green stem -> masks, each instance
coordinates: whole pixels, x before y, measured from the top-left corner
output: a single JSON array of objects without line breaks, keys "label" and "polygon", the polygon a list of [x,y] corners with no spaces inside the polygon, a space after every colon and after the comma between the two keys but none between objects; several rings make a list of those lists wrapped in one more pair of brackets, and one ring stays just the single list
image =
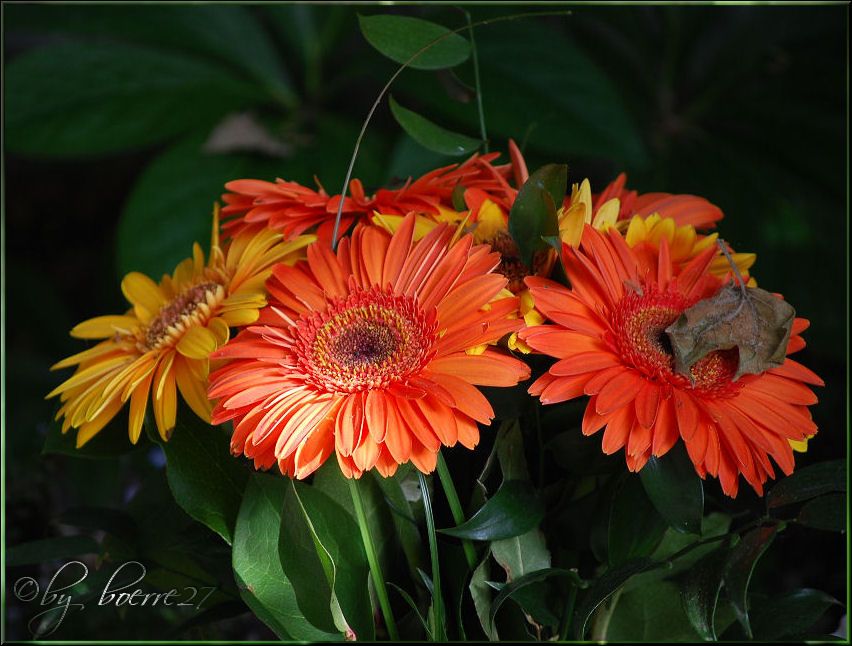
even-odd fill
[{"label": "green stem", "polygon": [[355,479],[348,479],[349,488],[357,518],[362,540],[365,550],[372,578],[390,640],[396,642],[400,640],[396,624],[393,616],[385,583],[375,546],[367,522],[366,515],[358,483]]},{"label": "green stem", "polygon": [[423,497],[424,507],[430,551],[431,560],[433,595],[434,641],[446,641],[446,632],[444,622],[444,613],[440,579],[440,573],[438,557],[437,541],[430,495],[424,475],[418,470],[419,483]]},{"label": "green stem", "polygon": [[[464,512],[452,479],[443,456],[440,451],[438,452],[437,463],[437,471],[451,510],[456,525],[461,525],[465,520]],[[462,539],[462,544],[467,562],[470,570],[475,569],[477,560],[475,548],[470,540],[466,539]]]},{"label": "green stem", "polygon": [[468,27],[471,46],[472,60],[474,71],[474,78],[477,102],[478,114],[483,148],[483,152],[487,154],[489,150],[485,121],[480,78],[480,73],[478,61],[478,53],[474,38],[473,26],[469,12],[463,10],[467,20]]}]

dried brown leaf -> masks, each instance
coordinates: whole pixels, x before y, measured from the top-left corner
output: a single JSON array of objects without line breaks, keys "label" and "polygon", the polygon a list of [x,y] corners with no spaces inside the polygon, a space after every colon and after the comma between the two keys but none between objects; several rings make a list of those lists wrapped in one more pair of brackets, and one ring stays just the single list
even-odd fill
[{"label": "dried brown leaf", "polygon": [[734,381],[744,374],[759,374],[784,363],[795,314],[794,308],[781,298],[762,289],[731,284],[723,288],[713,297],[702,300],[683,312],[677,320],[666,329],[674,354],[676,372],[689,376],[689,369],[693,364],[712,352],[737,347],[739,351],[739,364]]}]

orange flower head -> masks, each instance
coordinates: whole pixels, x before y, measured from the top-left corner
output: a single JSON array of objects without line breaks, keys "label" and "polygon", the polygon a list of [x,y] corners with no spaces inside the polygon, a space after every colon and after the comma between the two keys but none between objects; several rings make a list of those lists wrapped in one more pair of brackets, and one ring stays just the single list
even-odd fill
[{"label": "orange flower head", "polygon": [[[728,280],[709,271],[716,251],[709,247],[684,264],[673,262],[666,236],[660,239],[657,254],[638,253],[612,228],[606,235],[587,225],[579,250],[563,245],[563,262],[571,289],[537,276],[526,279],[537,307],[553,324],[525,328],[518,336],[533,349],[559,359],[529,389],[547,405],[589,395],[581,431],[588,436],[604,428],[602,449],[607,455],[624,448],[629,469],[639,471],[651,456],[663,456],[681,438],[700,477],[717,476],[726,495],[737,496],[739,473],[761,495],[765,481],[774,474],[769,455],[786,474],[793,472],[794,460],[790,441],[799,442],[817,433],[807,407],[818,400],[806,384],[823,385],[820,377],[788,357],[782,365],[756,375],[746,374],[735,380],[739,361],[738,348],[715,350],[690,366],[688,375],[675,372],[672,349],[664,331],[689,307],[716,294]],[[800,334],[808,325],[807,320],[796,318],[786,351],[789,355],[805,346]]]},{"label": "orange flower head", "polygon": [[52,391],[47,398],[59,395],[62,403],[56,418],[64,417],[62,432],[77,428],[77,447],[82,446],[98,433],[130,400],[129,436],[132,443],[138,442],[150,394],[157,429],[163,440],[168,440],[176,423],[177,391],[199,417],[209,422],[212,407],[206,395],[209,353],[228,342],[230,326],[241,326],[255,321],[266,302],[264,282],[277,262],[296,262],[314,236],[303,236],[288,242],[281,242],[281,234],[270,230],[245,231],[236,235],[224,249],[218,243],[218,211],[215,215],[210,257],[206,263],[200,246],[195,243],[193,256],[180,263],[172,275],[164,275],[159,284],[139,272],[130,272],[122,281],[122,291],[132,306],[125,314],[95,317],[72,328],[71,336],[86,339],[104,339],[93,347],[55,364],[52,369],[78,366],[73,376]]},{"label": "orange flower head", "polygon": [[392,236],[379,227],[361,224],[334,251],[322,239],[309,247],[306,260],[293,267],[278,265],[267,283],[272,298],[258,320],[212,356],[231,361],[211,375],[210,398],[218,398],[212,422],[233,420],[232,453],[253,458],[257,469],[277,464],[283,475],[306,478],[334,452],[344,476],[357,477],[374,466],[383,476],[393,475],[398,465],[410,461],[423,472],[433,471],[440,446],[460,444],[472,449],[480,438],[477,423],[489,424],[494,410],[475,386],[513,386],[530,375],[526,364],[488,344],[522,327],[516,316],[517,298],[501,296],[506,280],[493,272],[500,258],[467,235],[455,242],[455,229],[442,224],[414,242],[415,216],[406,217]]}]

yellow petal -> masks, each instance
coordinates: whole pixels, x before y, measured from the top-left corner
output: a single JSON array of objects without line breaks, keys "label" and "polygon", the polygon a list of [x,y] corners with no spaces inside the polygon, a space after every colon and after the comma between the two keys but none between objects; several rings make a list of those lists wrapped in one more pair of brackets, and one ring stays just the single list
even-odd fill
[{"label": "yellow petal", "polygon": [[131,272],[126,275],[122,281],[121,286],[122,291],[129,302],[135,306],[139,305],[145,310],[152,314],[156,314],[168,301],[165,295],[158,285],[151,279],[147,276],[139,272]]},{"label": "yellow petal", "polygon": [[669,243],[673,242],[676,226],[673,218],[665,218],[650,226],[648,237],[649,242],[659,248],[661,238],[666,237]]},{"label": "yellow petal", "polygon": [[497,205],[490,200],[486,199],[482,204],[476,219],[475,239],[479,241],[494,239],[499,233],[508,231],[507,217]]},{"label": "yellow petal", "polygon": [[[153,406],[156,424],[160,435],[164,441],[168,441],[175,425],[177,404],[176,399],[176,385],[172,369],[173,361],[164,361],[159,367],[154,379]],[[173,358],[174,354],[169,356]]]},{"label": "yellow petal", "polygon": [[690,226],[681,226],[676,229],[671,247],[671,257],[676,262],[687,261],[692,255],[694,249],[697,236],[694,227]]},{"label": "yellow petal", "polygon": [[247,325],[254,322],[258,319],[259,315],[258,309],[254,308],[243,308],[241,309],[235,309],[226,311],[221,314],[221,318],[231,327],[235,327]]},{"label": "yellow petal", "polygon": [[559,219],[559,225],[560,237],[563,242],[575,248],[579,246],[581,240],[585,222],[584,218],[585,208],[582,204],[572,204],[568,209],[560,210]]},{"label": "yellow petal", "polygon": [[633,247],[646,239],[648,233],[645,221],[639,216],[633,216],[630,221],[625,237],[625,239],[629,246]]},{"label": "yellow petal", "polygon": [[182,261],[176,268],[173,274],[172,282],[175,284],[174,289],[180,289],[180,286],[186,283],[192,282],[193,278],[193,261],[190,257]]},{"label": "yellow petal", "polygon": [[70,335],[75,338],[94,339],[99,339],[113,336],[116,332],[128,334],[139,325],[139,321],[135,316],[123,315],[107,315],[93,318],[80,323],[71,330]]},{"label": "yellow petal", "polygon": [[193,273],[195,277],[200,277],[205,267],[205,260],[203,251],[198,243],[194,241],[193,246]]},{"label": "yellow petal", "polygon": [[76,448],[80,448],[85,444],[109,423],[121,408],[123,404],[117,397],[94,419],[81,425],[76,436]]},{"label": "yellow petal", "polygon": [[614,225],[617,221],[620,210],[620,200],[617,198],[612,198],[602,205],[595,216],[592,225],[596,229],[605,233],[609,227]]},{"label": "yellow petal", "polygon": [[488,344],[482,344],[477,346],[464,349],[467,355],[480,355],[484,353],[488,346]]},{"label": "yellow petal", "polygon": [[588,179],[584,179],[579,186],[575,183],[572,188],[571,206],[582,205],[583,209],[583,222],[589,224],[592,222],[592,203],[590,183]]},{"label": "yellow petal", "polygon": [[150,390],[153,374],[153,370],[147,373],[142,382],[137,385],[133,390],[130,405],[128,430],[130,439],[133,444],[137,443],[140,436]]},{"label": "yellow petal", "polygon": [[99,343],[91,348],[66,358],[51,366],[49,370],[54,370],[72,366],[73,365],[80,364],[95,358],[116,351],[124,352],[127,348],[126,344],[119,344],[111,340],[107,340]]},{"label": "yellow petal", "polygon": [[84,384],[97,378],[104,374],[116,371],[117,367],[129,361],[133,361],[134,357],[126,355],[119,355],[119,356],[98,362],[84,369],[78,371],[67,380],[61,384],[47,395],[46,398],[50,398],[77,386]]},{"label": "yellow petal", "polygon": [[216,317],[208,321],[207,328],[215,337],[217,349],[221,347],[229,340],[230,332],[228,324],[221,317]]},{"label": "yellow petal", "polygon": [[216,336],[210,331],[204,327],[198,326],[188,328],[176,345],[176,349],[185,356],[196,359],[201,359],[206,358],[209,354],[217,349],[217,343]]},{"label": "yellow petal", "polygon": [[802,453],[807,452],[808,446],[808,439],[798,441],[796,440],[788,439],[789,444],[794,451]]},{"label": "yellow petal", "polygon": [[211,423],[211,416],[212,406],[206,394],[206,381],[200,381],[191,371],[183,359],[178,358],[175,367],[175,376],[178,388],[183,398],[198,417],[208,423]]}]

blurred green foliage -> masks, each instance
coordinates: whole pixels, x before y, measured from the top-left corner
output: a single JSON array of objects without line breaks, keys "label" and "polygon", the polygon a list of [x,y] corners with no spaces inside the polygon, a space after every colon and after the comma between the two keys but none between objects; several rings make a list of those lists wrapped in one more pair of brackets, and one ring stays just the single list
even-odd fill
[{"label": "blurred green foliage", "polygon": [[[359,16],[400,15],[427,19],[453,29],[467,25],[465,13],[447,5],[393,7],[326,5],[112,5],[4,4],[5,305],[6,543],[12,545],[94,531],[102,553],[84,559],[139,559],[166,589],[196,580],[216,588],[212,616],[161,609],[149,615],[106,608],[69,618],[56,637],[86,639],[218,638],[272,638],[271,631],[248,611],[240,578],[266,582],[270,571],[255,572],[244,532],[262,530],[277,540],[277,511],[264,498],[289,496],[254,475],[240,510],[231,499],[220,532],[240,547],[236,582],[227,543],[183,511],[170,496],[162,451],[147,441],[113,460],[79,459],[52,423],[54,407],[42,399],[61,379],[48,366],[80,349],[66,332],[81,319],[126,308],[117,285],[123,273],[139,269],[157,278],[209,239],[212,207],[226,181],[245,177],[319,183],[339,194],[360,127],[378,93],[398,67],[370,46],[359,29]],[[509,137],[520,143],[531,170],[550,163],[567,164],[569,184],[589,176],[596,191],[624,170],[632,190],[701,194],[724,210],[721,232],[737,250],[758,253],[753,274],[764,289],[781,292],[811,324],[800,359],[827,381],[813,414],[821,432],[797,461],[802,466],[846,455],[847,259],[847,6],[547,6],[550,16],[501,20],[528,7],[468,6],[472,21],[490,21],[474,29],[489,149],[504,152]],[[790,526],[754,567],[754,636],[786,634],[766,617],[803,593],[807,612],[790,619],[788,629],[805,632],[828,607],[838,613],[830,596],[793,589],[816,587],[840,598],[847,589],[844,536]],[[615,490],[566,501],[547,490],[549,530],[592,546],[596,558],[621,563],[609,575],[613,582],[636,572],[650,582],[649,555],[680,567],[697,535],[671,537],[636,481],[619,484],[623,505],[642,504],[661,543],[637,546],[619,521],[619,509],[601,505]],[[459,55],[460,66],[450,70],[407,69],[390,88],[400,104],[457,134],[480,137],[473,59]],[[425,149],[400,128],[383,100],[363,139],[354,172],[370,190],[458,160]],[[566,461],[577,464],[576,492],[599,472],[624,470],[553,415],[541,421],[545,440],[566,452],[532,469],[535,478]],[[675,595],[671,581],[657,581],[648,595],[625,589],[619,612],[611,615],[611,638],[659,638],[653,630],[637,636],[629,630],[644,613],[665,611],[683,639],[696,637],[684,614],[672,611]],[[711,483],[705,483],[706,505],[732,518],[763,505],[749,490],[731,502]],[[12,600],[7,606],[7,637],[25,639],[32,607]],[[508,602],[495,619],[502,638],[525,637],[523,616]],[[694,609],[717,634],[739,630],[732,613],[712,613],[701,597]],[[814,527],[837,527],[835,492],[833,499],[802,512]],[[535,600],[549,582],[541,580],[511,598],[546,620],[554,615]],[[59,560],[9,568],[7,583],[21,576],[49,577]],[[411,560],[411,525],[376,513],[372,522],[397,530]],[[485,441],[480,455],[448,455],[457,468],[478,474],[490,445]],[[606,606],[612,590],[599,581],[577,608]],[[92,547],[52,540],[50,559]],[[482,636],[474,619],[461,627],[471,639]],[[399,491],[384,492],[401,507],[413,502]],[[266,607],[251,597],[248,603],[271,626]],[[567,558],[567,540],[547,547],[557,556]],[[477,498],[473,482],[460,486],[463,500]],[[291,592],[267,588],[270,604]],[[794,519],[799,510],[784,508],[778,519]],[[203,520],[216,512],[204,508],[192,515]],[[438,527],[454,525],[442,509]],[[126,441],[122,426],[107,429]],[[588,562],[569,564],[588,574]],[[191,497],[193,483],[178,482]],[[102,454],[117,455],[109,441]]]}]

